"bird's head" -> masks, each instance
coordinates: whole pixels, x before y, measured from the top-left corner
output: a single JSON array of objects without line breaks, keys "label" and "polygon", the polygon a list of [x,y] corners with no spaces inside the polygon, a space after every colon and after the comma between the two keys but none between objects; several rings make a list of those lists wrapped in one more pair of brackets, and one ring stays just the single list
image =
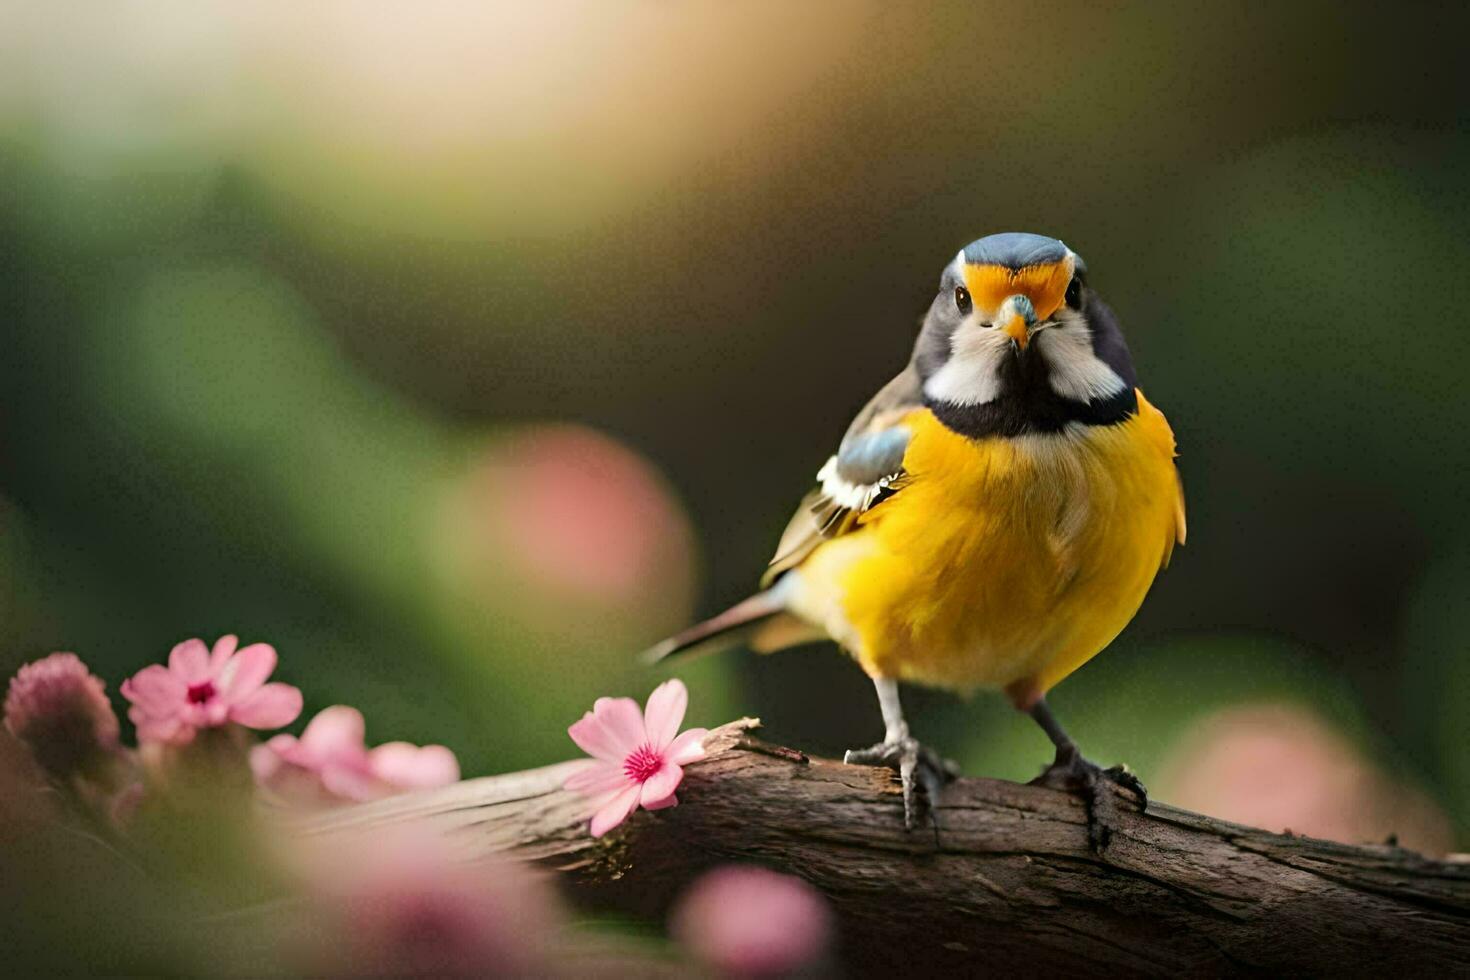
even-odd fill
[{"label": "bird's head", "polygon": [[951,426],[970,435],[1015,435],[1030,431],[1057,431],[1071,422],[1105,424],[1122,420],[1136,410],[1135,377],[1129,352],[1111,312],[1085,283],[1085,263],[1059,240],[1027,233],[1006,233],[985,237],[966,246],[943,271],[938,292],[925,318],[915,355],[927,403]]}]

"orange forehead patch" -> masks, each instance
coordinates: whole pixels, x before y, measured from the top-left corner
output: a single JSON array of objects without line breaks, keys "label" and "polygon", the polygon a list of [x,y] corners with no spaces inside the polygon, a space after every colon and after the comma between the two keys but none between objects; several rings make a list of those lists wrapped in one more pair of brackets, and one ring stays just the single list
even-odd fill
[{"label": "orange forehead patch", "polygon": [[977,308],[989,312],[996,311],[1008,297],[1017,294],[1025,295],[1032,303],[1039,319],[1044,320],[1051,316],[1061,305],[1074,271],[1074,262],[1070,257],[1060,262],[1028,266],[1016,269],[990,264],[966,264],[963,269],[966,285]]}]

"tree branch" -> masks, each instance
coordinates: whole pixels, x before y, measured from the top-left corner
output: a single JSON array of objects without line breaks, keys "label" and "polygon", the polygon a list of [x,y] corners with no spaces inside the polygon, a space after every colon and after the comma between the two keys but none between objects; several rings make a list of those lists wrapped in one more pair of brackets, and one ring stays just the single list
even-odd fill
[{"label": "tree branch", "polygon": [[688,768],[677,808],[636,815],[602,841],[587,835],[585,800],[559,789],[572,763],[491,778],[335,811],[302,824],[303,833],[322,834],[411,821],[451,838],[472,858],[500,853],[533,860],[564,873],[574,895],[588,906],[661,920],[674,896],[704,867],[726,861],[758,862],[805,877],[829,898],[841,923],[843,956],[851,972],[996,970],[1008,968],[1144,974],[1422,970],[1470,971],[1470,857],[1432,860],[1392,846],[1353,847],[1234,825],[1155,803],[1142,815],[1121,802],[1118,831],[1103,856],[1089,852],[1082,802],[1058,791],[989,779],[960,779],[947,788],[939,814],[941,832],[904,830],[898,781],[888,770],[850,766],[759,742],[748,734],[759,723],[748,719],[715,729],[707,743],[709,758]]}]

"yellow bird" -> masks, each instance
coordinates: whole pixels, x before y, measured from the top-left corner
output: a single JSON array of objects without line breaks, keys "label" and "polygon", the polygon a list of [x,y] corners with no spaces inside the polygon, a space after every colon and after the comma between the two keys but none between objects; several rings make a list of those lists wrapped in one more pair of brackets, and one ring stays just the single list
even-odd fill
[{"label": "yellow bird", "polygon": [[885,726],[883,743],[847,754],[847,761],[894,766],[903,780],[906,823],[913,824],[916,778],[933,804],[952,768],[911,737],[901,709],[897,684],[909,682],[961,692],[996,688],[1041,725],[1056,747],[1055,760],[1037,781],[1084,794],[1093,846],[1106,846],[1112,803],[1108,782],[1127,786],[1147,805],[1142,785],[1121,766],[1105,770],[1084,758],[1050,711],[1045,696],[1051,688],[1107,646],[1135,615],[1156,574],[1186,535],[1183,499],[1169,424],[1139,391],[1130,355],[1113,313],[1087,284],[1083,261],[1056,238],[1006,232],[968,244],[945,268],[909,363],[857,416],[784,533],[757,595],[653,648],[652,659],[746,642],[762,653],[825,636],[839,643],[875,682]]}]

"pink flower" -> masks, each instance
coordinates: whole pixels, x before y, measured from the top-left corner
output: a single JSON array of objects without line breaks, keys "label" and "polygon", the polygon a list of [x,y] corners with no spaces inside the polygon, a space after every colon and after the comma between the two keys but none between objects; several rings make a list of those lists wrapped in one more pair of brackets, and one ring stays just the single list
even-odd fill
[{"label": "pink flower", "polygon": [[238,638],[228,634],[217,641],[212,651],[198,638],[179,643],[170,653],[168,666],[150,665],[123,683],[120,691],[132,704],[128,715],[137,727],[140,742],[189,743],[198,729],[217,727],[232,723],[255,729],[274,729],[290,723],[301,713],[303,697],[297,688],[281,683],[265,683],[277,664],[276,650],[266,644],[253,644],[237,650]]},{"label": "pink flower", "polygon": [[373,800],[408,790],[443,786],[460,780],[457,758],[449,749],[438,745],[420,747],[404,742],[387,743],[370,750],[365,747],[365,724],[362,714],[352,707],[337,705],[324,709],[312,719],[300,738],[284,733],[252,749],[251,764],[259,784],[293,801],[326,803]]},{"label": "pink flower", "polygon": [[29,747],[39,763],[53,776],[65,780],[119,754],[119,724],[100,680],[92,674],[74,653],[58,652],[22,667],[11,680],[4,704],[5,727]]},{"label": "pink flower", "polygon": [[567,780],[564,788],[594,797],[596,810],[591,822],[591,834],[598,838],[618,825],[640,805],[651,811],[678,805],[674,793],[682,779],[682,766],[703,758],[706,729],[693,729],[677,735],[687,707],[688,691],[680,680],[670,680],[658,686],[648,699],[645,713],[631,698],[599,698],[593,710],[569,728],[569,736],[594,759]]},{"label": "pink flower", "polygon": [[832,935],[832,918],[824,898],[807,883],[798,878],[755,867],[729,865],[713,870],[699,879],[679,901],[671,917],[671,933],[701,961],[727,976],[752,977],[786,975],[812,964],[825,952]]}]

